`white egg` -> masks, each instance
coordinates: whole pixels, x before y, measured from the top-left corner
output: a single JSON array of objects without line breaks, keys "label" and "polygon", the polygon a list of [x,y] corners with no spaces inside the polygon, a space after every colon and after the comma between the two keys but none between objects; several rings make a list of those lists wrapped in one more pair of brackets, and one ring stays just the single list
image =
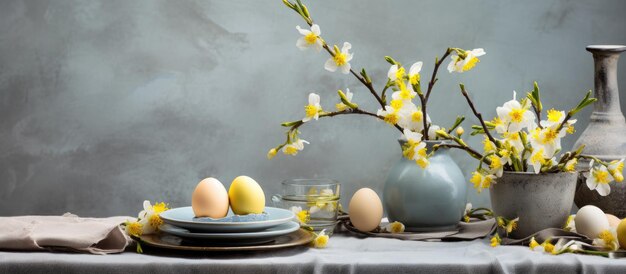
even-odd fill
[{"label": "white egg", "polygon": [[575,217],[575,224],[577,232],[586,236],[592,239],[596,238],[600,232],[606,229],[609,229],[609,223],[605,214],[602,210],[595,206],[588,205],[579,209],[579,210]]},{"label": "white egg", "polygon": [[361,188],[352,197],[349,204],[349,215],[352,225],[360,231],[368,232],[373,230],[379,226],[383,213],[383,207],[380,199],[376,192],[368,188]]}]

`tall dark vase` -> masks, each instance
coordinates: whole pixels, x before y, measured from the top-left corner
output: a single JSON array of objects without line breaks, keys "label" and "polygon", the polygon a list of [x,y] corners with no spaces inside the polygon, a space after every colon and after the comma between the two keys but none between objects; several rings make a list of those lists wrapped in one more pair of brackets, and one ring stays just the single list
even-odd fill
[{"label": "tall dark vase", "polygon": [[[617,72],[617,65],[620,54],[626,50],[626,46],[620,45],[590,45],[586,49],[593,54],[595,69],[594,87],[595,91],[594,96],[599,100],[594,105],[594,109],[587,127],[574,145],[575,149],[584,143],[585,146],[584,153],[608,161],[620,159],[626,157],[626,121],[620,107]],[[626,183],[611,184],[611,193],[604,197],[588,189],[585,184],[586,174],[584,171],[579,178],[575,199],[575,203],[579,207],[586,205],[593,205],[597,206],[607,213],[613,214],[619,217],[626,217]],[[588,169],[588,163],[581,162],[580,168]]]}]

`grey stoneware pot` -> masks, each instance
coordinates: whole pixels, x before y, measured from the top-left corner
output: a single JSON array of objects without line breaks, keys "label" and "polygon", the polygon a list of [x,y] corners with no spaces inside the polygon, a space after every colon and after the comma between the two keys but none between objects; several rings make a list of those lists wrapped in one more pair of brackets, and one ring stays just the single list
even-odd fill
[{"label": "grey stoneware pot", "polygon": [[[594,97],[598,99],[594,104],[594,109],[589,120],[589,124],[575,143],[574,148],[585,145],[584,154],[591,155],[605,161],[617,160],[626,157],[626,121],[620,107],[617,71],[617,67],[620,54],[626,50],[626,46],[620,45],[590,45],[586,49],[593,54],[594,62]],[[611,183],[611,193],[605,197],[601,196],[595,191],[589,190],[585,184],[587,171],[581,175],[575,201],[577,206],[594,205],[600,208],[606,213],[615,215],[621,218],[626,217],[626,183]],[[580,161],[578,168],[585,171],[589,170],[588,161]]]},{"label": "grey stoneware pot", "polygon": [[511,238],[520,239],[547,228],[563,228],[572,209],[578,174],[577,172],[565,172],[541,174],[537,174],[530,172],[504,172],[503,176],[497,179],[497,183],[493,184],[490,190],[490,195],[492,206],[495,216],[501,216],[509,220],[519,217],[518,227],[508,236]]},{"label": "grey stoneware pot", "polygon": [[[449,154],[449,149],[441,148],[429,159],[430,163],[424,170],[413,161],[403,157],[391,168],[384,187],[383,202],[388,217],[391,222],[396,221],[402,222],[405,226],[407,231],[438,231],[455,230],[463,215],[466,203],[467,184],[462,172]],[[430,152],[435,144],[439,144],[443,141],[425,141]],[[401,145],[406,141],[399,140]]]}]

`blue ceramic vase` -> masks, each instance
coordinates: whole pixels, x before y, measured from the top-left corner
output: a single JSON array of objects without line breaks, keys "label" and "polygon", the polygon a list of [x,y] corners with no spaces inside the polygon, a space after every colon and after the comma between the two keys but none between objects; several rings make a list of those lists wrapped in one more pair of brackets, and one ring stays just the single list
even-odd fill
[{"label": "blue ceramic vase", "polygon": [[[439,148],[433,156],[429,158],[430,163],[424,170],[413,161],[403,157],[391,168],[384,187],[383,202],[390,222],[397,221],[402,222],[405,226],[407,231],[435,231],[454,230],[462,218],[466,203],[467,183],[461,170],[449,154],[449,148]],[[435,144],[440,144],[444,141],[426,141],[429,153]],[[407,141],[399,140],[401,145]]]}]

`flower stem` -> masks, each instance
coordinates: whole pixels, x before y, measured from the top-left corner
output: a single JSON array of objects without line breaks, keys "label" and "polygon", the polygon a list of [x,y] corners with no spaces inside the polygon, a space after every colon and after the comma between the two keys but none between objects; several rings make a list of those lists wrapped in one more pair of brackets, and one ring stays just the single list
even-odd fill
[{"label": "flower stem", "polygon": [[452,50],[451,48],[448,48],[440,60],[436,58],[435,64],[431,78],[428,84],[428,88],[426,93],[424,96],[420,96],[420,100],[422,105],[422,112],[425,118],[423,119],[424,137],[425,140],[429,140],[428,135],[429,125],[426,118],[427,116],[427,109],[426,105],[433,88],[438,79],[436,77],[440,66],[445,59],[451,54]]},{"label": "flower stem", "polygon": [[488,128],[485,123],[484,119],[482,117],[481,113],[477,112],[477,111],[465,88],[464,84],[460,84],[461,91],[463,95],[466,99],[474,115],[478,118],[485,133],[491,142],[493,142],[495,146],[498,146],[498,143],[490,133]]}]

